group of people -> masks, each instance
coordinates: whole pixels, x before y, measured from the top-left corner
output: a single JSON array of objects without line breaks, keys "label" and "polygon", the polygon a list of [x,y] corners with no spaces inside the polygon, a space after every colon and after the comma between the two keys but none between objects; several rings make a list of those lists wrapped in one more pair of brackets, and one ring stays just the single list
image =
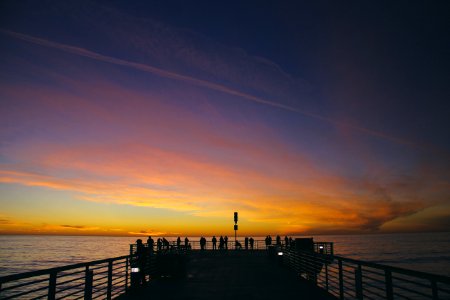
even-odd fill
[{"label": "group of people", "polygon": [[[222,237],[224,236],[220,236],[219,240],[219,244],[218,248],[217,245],[218,239],[215,237],[217,236],[213,236],[211,240],[212,246],[212,250],[218,250],[216,249],[223,250],[227,250],[228,248],[228,236]],[[205,237],[201,237],[200,240],[200,249],[205,251],[207,242]]]},{"label": "group of people", "polygon": [[[285,247],[289,247],[293,245],[293,241],[292,237],[289,237],[285,236],[284,241],[284,245]],[[265,243],[266,247],[272,245],[272,238],[269,234],[265,239]],[[282,246],[281,238],[278,234],[276,237],[276,245],[278,246]]]},{"label": "group of people", "polygon": [[[157,251],[165,250],[169,250],[169,249],[174,246],[164,237],[162,238],[158,238],[156,243],[156,247]],[[154,251],[155,243],[152,237],[150,235],[147,240],[147,246],[150,251]],[[183,245],[186,249],[191,247],[190,246],[189,239],[186,237],[184,240],[184,245]],[[181,248],[182,246],[180,237],[178,237],[176,241],[177,248]]]},{"label": "group of people", "polygon": [[[228,236],[222,236],[218,239],[214,235],[211,240],[212,250],[228,250]],[[170,242],[164,237],[157,239],[156,244],[156,251],[168,250],[176,246],[174,242]],[[185,248],[186,249],[191,249],[191,245],[190,240],[186,236],[183,244],[180,236],[176,240],[176,245],[177,249]],[[254,248],[255,240],[251,237],[245,237],[244,242],[244,246],[245,250],[253,250]],[[155,249],[155,242],[150,235],[147,240],[147,246],[149,251],[153,252]],[[206,238],[202,236],[199,241],[200,247],[201,250],[205,250],[210,247],[207,247],[207,242]],[[293,244],[293,238],[285,236],[284,241],[284,246],[287,247]],[[266,248],[272,245],[272,238],[269,234],[265,239],[265,244]],[[278,234],[275,239],[275,245],[280,246],[282,245],[281,237]],[[239,241],[235,241],[235,249],[243,249],[242,245]],[[142,242],[141,240],[142,248],[143,246]]]},{"label": "group of people", "polygon": [[[228,236],[222,237],[224,236],[220,236],[219,240],[214,235],[211,240],[212,246],[212,250],[227,250],[228,248]],[[253,250],[254,248],[254,240],[251,236],[250,238],[246,237],[245,238],[244,240],[245,250]],[[200,239],[200,247],[201,251],[206,249],[206,245],[207,243],[206,238],[202,237]],[[235,249],[241,249],[243,248],[241,243],[240,242],[236,240],[235,243]],[[219,241],[219,245],[217,248],[217,242]]]}]

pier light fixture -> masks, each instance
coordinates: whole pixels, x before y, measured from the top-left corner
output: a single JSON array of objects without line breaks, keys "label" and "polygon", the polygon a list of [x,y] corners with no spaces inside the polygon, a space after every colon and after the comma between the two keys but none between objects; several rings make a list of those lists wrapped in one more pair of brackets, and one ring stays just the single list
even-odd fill
[{"label": "pier light fixture", "polygon": [[132,269],[131,267],[131,272],[133,273],[137,273],[141,270],[137,267],[133,267]]},{"label": "pier light fixture", "polygon": [[324,246],[323,245],[319,245],[319,253],[322,254],[324,253]]},{"label": "pier light fixture", "polygon": [[278,256],[283,256],[283,252],[278,252]]}]

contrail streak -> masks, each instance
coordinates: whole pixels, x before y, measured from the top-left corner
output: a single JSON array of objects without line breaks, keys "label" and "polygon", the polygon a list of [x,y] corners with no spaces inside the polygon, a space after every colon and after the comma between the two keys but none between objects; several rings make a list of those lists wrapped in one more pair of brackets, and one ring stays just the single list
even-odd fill
[{"label": "contrail streak", "polygon": [[51,48],[58,49],[65,52],[93,59],[95,60],[132,68],[157,75],[162,77],[181,81],[218,91],[254,102],[301,114],[305,116],[327,122],[337,126],[346,127],[375,137],[391,141],[397,143],[417,147],[415,143],[405,140],[387,135],[384,133],[342,122],[331,119],[321,115],[297,109],[297,108],[238,91],[223,85],[177,73],[169,71],[145,64],[139,63],[104,55],[82,48],[55,42],[8,30],[0,29],[0,32],[9,36],[35,44]]}]

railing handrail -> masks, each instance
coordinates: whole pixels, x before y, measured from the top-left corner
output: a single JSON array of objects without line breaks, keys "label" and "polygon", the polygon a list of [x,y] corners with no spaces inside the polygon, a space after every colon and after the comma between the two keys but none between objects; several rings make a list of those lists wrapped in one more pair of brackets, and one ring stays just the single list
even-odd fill
[{"label": "railing handrail", "polygon": [[[298,250],[294,248],[277,248],[285,252],[287,256],[297,257],[301,256],[313,263],[303,262],[306,263],[305,268],[314,269],[316,265],[316,262],[323,263],[328,267],[333,261],[338,262],[340,271],[343,262],[353,265],[356,271],[361,272],[361,266],[377,270],[376,275],[379,271],[381,276],[391,277],[390,273],[395,274],[409,276],[429,281],[436,286],[432,288],[437,291],[436,283],[450,284],[450,277],[448,276],[413,270],[366,261],[329,254]],[[125,255],[121,256],[85,262],[33,271],[16,274],[8,275],[0,277],[0,286],[5,283],[37,276],[50,275],[50,283],[52,276],[56,278],[57,274],[61,272],[75,269],[86,268],[86,274],[90,267],[108,263],[109,272],[112,272],[112,268],[113,262],[126,259],[125,282],[125,289],[128,285],[128,268],[135,253],[131,255]],[[108,293],[110,293],[111,286],[108,282]],[[328,243],[326,242],[317,242],[318,245]],[[155,251],[154,255],[158,256],[159,252]],[[401,280],[409,281],[406,278]],[[268,254],[272,253],[269,249]],[[192,241],[193,244],[198,241]],[[301,263],[301,260],[295,263]],[[392,290],[392,281],[390,284]],[[364,271],[369,273],[372,271]],[[361,277],[361,273],[357,275]],[[381,283],[384,281],[378,281]]]},{"label": "railing handrail", "polygon": [[[358,265],[380,269],[403,274],[406,275],[413,276],[425,279],[433,279],[437,280],[441,282],[450,283],[450,277],[448,276],[421,271],[414,270],[410,269],[382,264],[369,261],[359,260],[341,256],[337,255],[321,254],[322,253],[302,251],[300,252],[304,255],[309,255],[320,256],[326,259],[338,259],[343,261],[352,263]],[[288,249],[288,251],[292,251],[296,252],[296,249]]]},{"label": "railing handrail", "polygon": [[322,255],[326,257],[330,257],[344,261],[349,262],[363,266],[371,267],[386,270],[393,272],[400,273],[407,275],[419,277],[425,279],[433,279],[437,280],[441,282],[450,283],[450,277],[448,276],[436,274],[420,271],[393,266],[376,263],[374,262],[358,260],[350,258],[340,256],[336,255],[330,255],[315,253],[318,255]]},{"label": "railing handrail", "polygon": [[72,269],[101,264],[106,262],[119,260],[130,257],[130,255],[126,255],[122,256],[86,262],[83,262],[59,267],[55,267],[44,269],[34,271],[30,271],[22,273],[8,275],[0,277],[0,283],[4,283],[16,280],[23,279],[30,277],[39,276],[48,274],[55,273]]},{"label": "railing handrail", "polygon": [[[266,247],[265,240],[261,240],[257,239],[259,240],[254,240],[254,247],[263,246],[261,249],[266,249]],[[333,242],[313,242],[314,247],[316,247],[321,245],[325,245],[330,246],[331,252],[334,244]],[[277,244],[276,241],[272,240],[271,244],[268,245],[270,246],[279,246],[277,245],[285,246],[286,244],[283,238],[280,243],[281,244]],[[198,240],[189,240],[189,244],[192,246],[193,245],[200,245],[200,241]],[[236,244],[234,239],[228,239],[227,244],[232,246]],[[169,246],[173,246],[172,247],[177,245],[177,241],[167,241],[169,242]],[[240,242],[242,247],[244,247],[245,243],[241,243],[244,240],[238,238],[237,241]],[[210,240],[206,240],[206,245],[211,245],[214,243]],[[183,248],[185,245],[185,243],[182,239],[180,244]],[[155,239],[153,245],[156,249],[157,245],[157,241]],[[135,247],[137,243],[132,243],[134,244],[130,244],[130,246]],[[217,245],[220,245],[219,240],[217,240]],[[147,242],[142,244],[148,246]],[[191,250],[198,250],[193,248],[192,248]],[[205,250],[212,250],[207,248],[206,248]],[[250,248],[250,241],[248,245]],[[231,250],[232,247],[227,248]],[[258,250],[256,249],[254,248],[254,250]],[[164,247],[164,245],[161,246]]]},{"label": "railing handrail", "polygon": [[[288,265],[306,279],[312,281],[318,286],[330,293],[341,299],[364,299],[363,294],[367,293],[376,296],[375,299],[394,299],[394,295],[405,298],[410,297],[407,295],[424,296],[431,299],[447,299],[450,295],[450,277],[448,276],[413,270],[339,256],[292,249],[286,249],[282,257],[286,257]],[[368,272],[371,276],[366,276]]]}]

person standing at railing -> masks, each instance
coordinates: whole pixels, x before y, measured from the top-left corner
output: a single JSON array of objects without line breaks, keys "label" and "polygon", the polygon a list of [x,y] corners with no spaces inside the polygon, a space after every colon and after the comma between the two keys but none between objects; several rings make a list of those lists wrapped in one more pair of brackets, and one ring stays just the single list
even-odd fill
[{"label": "person standing at railing", "polygon": [[201,237],[200,240],[200,244],[201,250],[205,250],[206,243],[206,239],[203,237]]},{"label": "person standing at railing", "polygon": [[152,253],[153,251],[154,245],[154,241],[150,235],[147,240],[147,244],[149,253]]},{"label": "person standing at railing", "polygon": [[162,242],[161,238],[158,238],[157,241],[157,251],[161,251],[162,247]]},{"label": "person standing at railing", "polygon": [[163,241],[163,245],[166,250],[169,250],[170,242],[169,244],[168,240],[164,237],[162,241]]},{"label": "person standing at railing", "polygon": [[214,236],[213,235],[212,242],[213,246],[213,250],[216,250],[217,248],[216,243],[217,245],[217,238]]},{"label": "person standing at railing", "polygon": [[278,234],[276,237],[276,244],[277,246],[281,246],[281,238]]},{"label": "person standing at railing", "polygon": [[288,248],[289,240],[287,236],[286,235],[284,239],[285,243],[285,248],[287,249]]},{"label": "person standing at railing", "polygon": [[226,235],[224,238],[224,243],[226,251],[228,248],[228,238]]},{"label": "person standing at railing", "polygon": [[254,240],[251,236],[249,240],[250,245],[250,249],[253,250],[254,248]]},{"label": "person standing at railing", "polygon": [[248,250],[248,245],[249,241],[248,237],[245,237],[245,250]]},{"label": "person standing at railing", "polygon": [[146,255],[145,248],[143,244],[141,238],[136,241],[137,248],[136,249],[136,254],[137,266],[139,269],[139,279],[138,284],[142,284],[145,283],[145,275],[146,259]]},{"label": "person standing at railing", "polygon": [[177,239],[177,249],[180,249],[181,243],[181,239],[179,236]]},{"label": "person standing at railing", "polygon": [[187,238],[186,236],[184,241],[186,250],[189,248],[189,241],[188,236]]},{"label": "person standing at railing", "polygon": [[220,236],[219,243],[219,249],[222,250],[224,249],[224,242],[225,244],[223,236]]}]

